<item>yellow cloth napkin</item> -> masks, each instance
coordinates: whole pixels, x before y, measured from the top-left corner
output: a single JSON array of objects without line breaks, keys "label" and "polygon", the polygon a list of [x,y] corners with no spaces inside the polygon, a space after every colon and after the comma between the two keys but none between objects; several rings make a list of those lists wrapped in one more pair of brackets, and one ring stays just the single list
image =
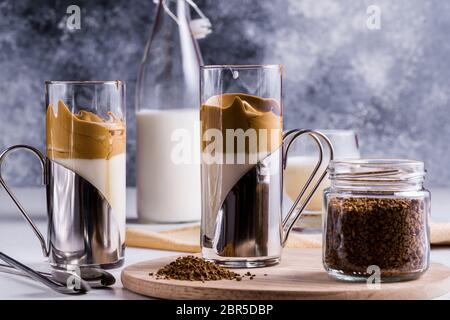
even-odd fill
[{"label": "yellow cloth napkin", "polygon": [[[200,235],[200,225],[189,226],[160,232],[155,232],[139,228],[127,228],[126,237],[126,245],[130,247],[135,247],[184,252],[195,253],[201,252],[199,243]],[[320,248],[322,243],[321,234],[303,234],[296,232],[291,232],[286,245],[287,247],[296,248]],[[431,245],[450,245],[450,223],[433,223],[430,225],[431,233]]]}]

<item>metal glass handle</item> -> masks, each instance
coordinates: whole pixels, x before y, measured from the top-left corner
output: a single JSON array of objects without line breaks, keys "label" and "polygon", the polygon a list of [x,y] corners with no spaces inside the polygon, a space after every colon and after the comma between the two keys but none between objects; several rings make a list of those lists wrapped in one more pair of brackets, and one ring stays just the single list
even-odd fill
[{"label": "metal glass handle", "polygon": [[18,208],[22,215],[31,226],[35,234],[40,242],[44,256],[47,257],[49,256],[49,247],[46,243],[45,239],[31,218],[27,213],[16,197],[12,192],[5,182],[2,176],[1,172],[3,162],[6,158],[10,152],[20,149],[23,149],[29,151],[39,158],[42,167],[43,173],[43,184],[47,184],[47,172],[46,157],[37,149],[33,147],[25,145],[15,145],[10,147],[3,151],[0,155],[0,183]]},{"label": "metal glass handle", "polygon": [[287,240],[289,234],[292,229],[295,222],[301,215],[327,173],[326,169],[323,171],[316,183],[308,194],[297,212],[295,210],[298,204],[302,199],[306,191],[314,179],[318,175],[318,171],[323,162],[323,146],[319,138],[322,138],[326,143],[330,151],[330,156],[329,161],[333,160],[334,154],[333,146],[328,138],[322,132],[311,130],[304,130],[294,129],[283,134],[283,154],[282,165],[283,171],[286,169],[288,152],[292,143],[298,138],[306,134],[313,138],[317,145],[319,150],[319,158],[314,169],[300,192],[282,223],[283,229],[283,234],[282,245],[284,246]]}]

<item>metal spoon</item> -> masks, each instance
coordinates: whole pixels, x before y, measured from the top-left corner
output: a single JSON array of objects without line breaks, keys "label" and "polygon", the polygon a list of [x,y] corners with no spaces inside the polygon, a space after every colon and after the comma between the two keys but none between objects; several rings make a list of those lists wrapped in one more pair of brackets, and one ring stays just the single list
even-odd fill
[{"label": "metal spoon", "polygon": [[82,267],[80,268],[81,274],[82,275],[80,275],[83,280],[87,281],[92,288],[102,288],[110,286],[114,284],[115,284],[116,280],[114,276],[110,273],[104,270],[99,268],[87,267]]},{"label": "metal spoon", "polygon": [[[10,266],[1,265],[1,271],[2,271],[14,274],[24,275],[30,278],[43,284],[49,288],[57,292],[64,294],[68,294],[72,295],[81,294],[85,293],[90,290],[89,284],[78,276],[72,273],[67,273],[66,282],[62,283],[53,279],[53,274],[49,276],[36,271],[30,268],[5,254],[0,251],[0,259],[4,261],[10,265]],[[67,281],[70,277],[74,277],[72,278],[77,285],[71,286],[67,286]],[[15,269],[13,272],[11,268]]]},{"label": "metal spoon", "polygon": [[[75,273],[67,270],[57,269],[52,269],[50,273],[46,272],[36,271],[36,272],[61,284],[66,284],[68,279],[73,276],[75,277],[79,276],[83,281],[87,282],[90,287],[97,289],[104,288],[113,285],[116,281],[114,276],[110,273],[104,270],[99,268],[87,267],[81,267],[80,270],[80,276]],[[13,266],[5,264],[0,264],[0,272],[29,277],[27,274],[14,268]]]}]

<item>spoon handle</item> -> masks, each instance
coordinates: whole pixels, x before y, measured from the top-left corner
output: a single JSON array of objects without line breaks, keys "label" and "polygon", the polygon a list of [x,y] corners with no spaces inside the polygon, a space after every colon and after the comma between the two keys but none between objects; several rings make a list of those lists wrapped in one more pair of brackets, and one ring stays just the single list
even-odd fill
[{"label": "spoon handle", "polygon": [[65,294],[79,294],[87,292],[83,286],[79,289],[66,287],[50,279],[49,277],[34,270],[21,263],[5,254],[0,251],[0,259],[7,263],[16,269],[15,271],[8,270],[9,268],[1,264],[1,270],[5,272],[16,274],[24,273],[21,275],[25,275],[43,284],[49,288],[57,292]]}]

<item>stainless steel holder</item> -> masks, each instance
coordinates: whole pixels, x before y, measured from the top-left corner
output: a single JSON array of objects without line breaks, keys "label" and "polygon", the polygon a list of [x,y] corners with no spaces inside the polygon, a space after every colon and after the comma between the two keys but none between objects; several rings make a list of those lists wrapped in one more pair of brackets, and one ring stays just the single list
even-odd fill
[{"label": "stainless steel holder", "polygon": [[[281,252],[293,227],[295,221],[299,218],[326,175],[326,170],[318,171],[324,163],[323,141],[328,146],[330,161],[334,156],[332,144],[326,136],[319,131],[295,129],[284,133],[282,146],[271,153],[242,175],[227,194],[217,210],[212,210],[207,206],[208,211],[204,214],[202,221],[202,232],[201,236],[202,254],[205,259],[229,267],[264,267],[276,264],[280,261]],[[307,135],[312,138],[318,146],[319,158],[313,171],[294,202],[286,216],[282,220],[282,198],[283,174],[287,164],[288,154],[292,144],[296,139]]]},{"label": "stainless steel holder", "polygon": [[[16,145],[7,149],[0,154],[0,182],[25,219],[31,226],[41,245],[44,256],[49,258],[51,264],[58,268],[67,268],[71,266],[111,268],[123,265],[124,249],[124,240],[121,235],[122,223],[116,220],[111,207],[104,195],[91,183],[73,171],[44,156],[40,151],[33,147],[25,145]],[[47,198],[48,228],[48,236],[46,240],[31,218],[7,185],[1,175],[1,167],[8,154],[18,149],[22,149],[30,152],[39,158],[43,171],[43,182],[46,186]]]}]

